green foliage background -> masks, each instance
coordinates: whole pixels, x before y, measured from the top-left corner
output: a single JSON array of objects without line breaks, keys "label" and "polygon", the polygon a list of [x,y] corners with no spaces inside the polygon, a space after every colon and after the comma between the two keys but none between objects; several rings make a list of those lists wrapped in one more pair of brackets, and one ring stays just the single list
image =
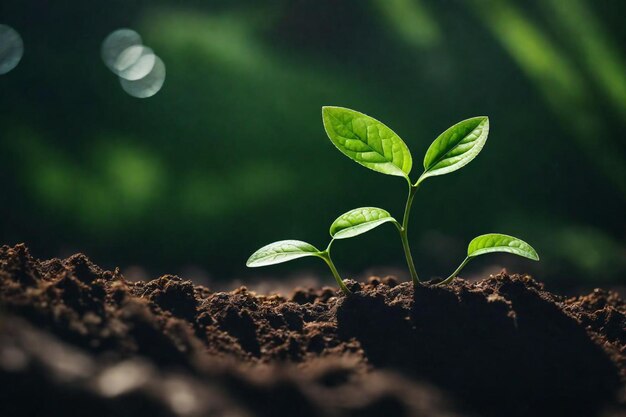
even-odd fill
[{"label": "green foliage background", "polygon": [[[142,265],[155,273],[177,272],[186,265],[197,265],[219,279],[259,274],[245,269],[246,256],[266,242],[294,237],[323,247],[328,238],[328,225],[340,214],[356,206],[380,206],[401,217],[406,185],[402,179],[380,175],[355,164],[337,152],[325,136],[320,115],[322,104],[354,108],[385,122],[407,142],[418,165],[432,140],[452,123],[476,115],[490,115],[491,133],[482,154],[462,171],[426,182],[415,200],[410,237],[420,276],[446,276],[463,256],[467,242],[475,235],[495,231],[521,236],[539,251],[543,262],[534,266],[508,258],[484,260],[483,266],[496,264],[558,282],[623,282],[626,264],[626,54],[625,3],[617,1],[559,0],[441,0],[139,1],[66,1],[4,0],[0,6],[0,22],[16,27],[25,41],[25,55],[17,69],[0,78],[0,183],[2,187],[0,238],[3,243],[27,242],[37,256],[48,257],[81,250],[104,266]],[[106,35],[120,26],[136,29],[165,62],[168,75],[162,92],[143,101],[126,96],[100,59],[100,44]],[[404,266],[401,245],[394,231],[384,228],[336,247],[334,258],[344,272],[358,273],[374,266]],[[304,261],[263,273],[282,275],[300,268],[318,268],[316,261]]]}]

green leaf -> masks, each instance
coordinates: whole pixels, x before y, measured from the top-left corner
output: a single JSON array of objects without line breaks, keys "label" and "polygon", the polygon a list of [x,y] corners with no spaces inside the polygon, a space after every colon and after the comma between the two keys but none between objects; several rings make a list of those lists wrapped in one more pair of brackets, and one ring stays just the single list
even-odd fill
[{"label": "green leaf", "polygon": [[302,257],[313,256],[319,256],[320,251],[309,243],[297,240],[284,240],[269,244],[259,249],[250,256],[246,263],[247,267],[257,267],[281,263]]},{"label": "green leaf", "polygon": [[440,135],[430,146],[424,158],[424,167],[425,171],[419,179],[418,183],[429,177],[443,175],[458,170],[473,160],[481,151],[487,139],[489,131],[489,121],[488,117],[482,116],[468,119],[460,122],[449,128]]},{"label": "green leaf", "polygon": [[325,106],[322,110],[324,128],[332,143],[344,154],[356,162],[370,169],[384,174],[407,177],[411,170],[412,164],[412,158],[408,147],[400,137],[384,124],[362,113],[345,108]]},{"label": "green leaf", "polygon": [[502,234],[497,234],[487,234],[476,237],[469,243],[468,250],[468,258],[472,258],[483,254],[497,252],[505,252],[528,258],[533,260],[538,261],[539,257],[536,251],[527,243],[515,237]]},{"label": "green leaf", "polygon": [[344,239],[353,237],[367,232],[377,227],[382,224],[389,222],[397,222],[386,210],[373,207],[362,207],[348,211],[337,218],[330,227],[330,234],[335,239]]}]

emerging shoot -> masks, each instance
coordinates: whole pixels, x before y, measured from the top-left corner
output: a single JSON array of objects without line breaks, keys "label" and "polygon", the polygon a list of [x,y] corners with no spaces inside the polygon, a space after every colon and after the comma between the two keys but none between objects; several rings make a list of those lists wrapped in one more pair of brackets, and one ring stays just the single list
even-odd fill
[{"label": "emerging shoot", "polygon": [[414,197],[421,183],[427,178],[445,174],[458,170],[473,160],[481,150],[486,142],[489,130],[489,118],[482,116],[464,120],[449,128],[436,138],[427,151],[423,163],[424,171],[414,183],[409,177],[412,167],[412,156],[405,142],[387,126],[375,119],[362,113],[347,108],[326,106],[322,110],[324,127],[331,142],[346,156],[369,169],[388,175],[405,177],[408,187],[408,194],[401,224],[394,220],[398,230],[409,270],[414,286],[420,282],[412,257],[408,237],[408,226],[410,213]]},{"label": "emerging shoot", "polygon": [[332,238],[326,249],[321,251],[309,243],[297,240],[285,240],[272,243],[261,248],[252,254],[246,263],[247,267],[258,267],[281,263],[303,257],[314,256],[323,259],[329,267],[337,283],[346,296],[351,293],[342,280],[334,264],[330,255],[331,246],[334,241],[354,237],[364,233],[385,223],[391,222],[399,226],[396,220],[392,218],[387,211],[372,207],[363,207],[348,211],[340,216],[331,224],[329,232]]},{"label": "emerging shoot", "polygon": [[527,243],[517,238],[508,235],[492,233],[479,236],[473,239],[468,246],[467,257],[449,277],[439,283],[438,285],[445,285],[452,281],[460,272],[468,262],[478,256],[489,253],[501,252],[510,253],[536,261],[539,261],[539,257],[536,251]]},{"label": "emerging shoot", "polygon": [[351,292],[344,283],[339,274],[334,264],[330,255],[330,251],[333,241],[332,239],[325,250],[321,251],[309,243],[297,240],[284,240],[269,244],[261,248],[252,254],[246,263],[247,267],[258,267],[282,263],[295,259],[305,257],[312,256],[320,258],[327,264],[340,289],[348,296]]},{"label": "emerging shoot", "polygon": [[[414,183],[410,178],[413,162],[411,152],[403,140],[391,129],[377,120],[362,113],[347,108],[326,106],[322,108],[323,124],[329,138],[339,151],[362,166],[386,175],[402,177],[407,181],[408,193],[401,223],[392,217],[386,210],[374,207],[362,207],[351,210],[338,217],[330,227],[331,240],[327,248],[321,251],[306,242],[291,240],[276,242],[259,249],[248,259],[247,266],[256,267],[280,263],[307,256],[319,257],[326,262],[341,289],[346,295],[350,293],[338,273],[329,255],[333,241],[358,236],[386,223],[392,223],[398,231],[413,284],[417,286],[420,282],[413,260],[408,239],[408,225],[413,200],[420,185],[428,178],[450,173],[463,167],[476,158],[486,143],[489,132],[489,118],[484,116],[463,120],[441,133],[429,147],[423,161],[424,170]],[[470,242],[467,257],[452,275],[439,284],[448,284],[472,258],[483,254],[494,252],[507,252],[535,260],[540,259],[534,249],[522,240],[502,234],[481,235]]]}]

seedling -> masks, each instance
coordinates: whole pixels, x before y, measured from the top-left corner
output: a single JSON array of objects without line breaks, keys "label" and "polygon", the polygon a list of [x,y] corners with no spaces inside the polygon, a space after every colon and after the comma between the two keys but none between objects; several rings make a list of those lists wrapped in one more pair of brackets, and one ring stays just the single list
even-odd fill
[{"label": "seedling", "polygon": [[331,240],[326,249],[321,251],[314,246],[306,242],[298,240],[282,240],[266,245],[255,252],[251,255],[246,263],[247,267],[258,267],[282,263],[295,259],[312,256],[320,258],[328,265],[337,283],[343,292],[348,296],[351,292],[344,283],[339,274],[334,264],[330,255],[330,250],[334,240]]},{"label": "seedling", "polygon": [[321,251],[309,243],[297,240],[285,240],[272,243],[261,248],[252,254],[246,263],[247,267],[258,267],[281,263],[299,258],[312,256],[320,258],[328,265],[338,285],[345,294],[351,293],[342,280],[332,260],[330,252],[332,244],[335,240],[348,238],[360,235],[386,222],[396,222],[387,211],[372,207],[364,207],[355,209],[341,215],[331,224],[330,229],[331,240],[325,250]]},{"label": "seedling", "polygon": [[[337,149],[354,161],[372,170],[388,175],[404,177],[409,187],[402,222],[397,221],[384,209],[373,207],[356,208],[338,217],[330,227],[331,241],[325,251],[320,251],[310,244],[299,241],[280,241],[261,248],[249,258],[247,265],[253,267],[274,264],[306,256],[316,256],[325,260],[342,290],[348,295],[348,290],[343,283],[330,257],[330,248],[334,240],[350,238],[367,232],[385,223],[392,223],[398,230],[412,281],[417,286],[420,282],[412,257],[408,237],[408,227],[411,208],[416,193],[421,184],[428,178],[450,173],[464,167],[478,155],[486,142],[489,131],[489,119],[484,116],[471,118],[457,123],[440,134],[427,150],[423,163],[424,170],[414,183],[409,176],[413,165],[412,156],[405,142],[387,126],[377,120],[359,112],[345,108],[327,106],[322,109],[324,127],[328,136]],[[490,234],[477,237],[470,242],[467,257],[451,276],[439,284],[448,284],[471,259],[482,254],[496,252],[507,252],[535,260],[539,259],[535,250],[526,242],[511,236],[499,234]]]},{"label": "seedling", "polygon": [[[403,177],[407,181],[408,193],[403,217],[401,223],[392,218],[388,220],[394,224],[399,232],[407,263],[413,283],[417,285],[420,281],[414,265],[408,239],[408,226],[411,207],[416,193],[421,184],[428,178],[450,173],[464,167],[478,155],[486,143],[489,131],[489,119],[485,116],[476,117],[461,121],[441,133],[429,147],[423,161],[424,170],[414,183],[409,176],[413,165],[412,156],[405,142],[387,126],[375,119],[354,110],[338,107],[327,106],[322,109],[324,127],[331,142],[344,154],[354,161],[372,170],[389,175]],[[512,251],[501,245],[496,245],[499,241],[485,238],[482,242],[484,252],[478,253],[497,252],[522,253]],[[532,250],[538,260],[536,253],[527,243],[517,239],[510,244],[517,245],[519,241]],[[459,271],[473,257],[468,254],[468,258],[455,273]],[[369,230],[381,224],[376,222]],[[480,237],[471,242],[477,241]]]},{"label": "seedling", "polygon": [[438,285],[444,285],[452,281],[460,272],[468,262],[478,256],[489,253],[500,252],[504,252],[513,254],[533,260],[538,261],[539,257],[536,251],[527,243],[517,238],[508,235],[492,233],[479,236],[473,239],[468,245],[467,256],[463,262],[459,266],[449,277],[439,283]]}]

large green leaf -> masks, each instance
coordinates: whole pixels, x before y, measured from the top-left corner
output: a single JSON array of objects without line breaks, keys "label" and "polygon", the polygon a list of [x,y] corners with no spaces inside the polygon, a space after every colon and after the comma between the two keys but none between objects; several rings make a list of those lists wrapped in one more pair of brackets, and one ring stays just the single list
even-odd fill
[{"label": "large green leaf", "polygon": [[332,143],[343,153],[356,162],[370,169],[384,174],[407,177],[411,170],[412,164],[412,159],[409,149],[400,137],[389,128],[375,119],[356,111],[340,107],[325,106],[322,110],[324,128]]},{"label": "large green leaf", "polygon": [[472,258],[483,254],[497,252],[505,252],[528,258],[533,260],[538,261],[539,257],[536,251],[527,243],[515,237],[502,234],[498,234],[492,233],[479,236],[473,239],[468,246],[468,258]]},{"label": "large green leaf", "polygon": [[481,151],[487,139],[489,131],[489,121],[488,117],[482,116],[468,119],[460,122],[447,129],[431,144],[424,158],[424,172],[418,181],[418,183],[429,177],[446,174],[457,170],[471,162]]},{"label": "large green leaf", "polygon": [[319,256],[319,250],[310,244],[299,240],[284,240],[269,244],[261,248],[252,254],[246,263],[247,267],[257,267],[281,263],[302,257],[313,256]]},{"label": "large green leaf", "polygon": [[397,222],[386,210],[374,207],[362,207],[348,211],[337,218],[330,227],[330,234],[335,239],[344,239],[353,237],[367,232],[377,227],[382,224],[389,222]]}]

